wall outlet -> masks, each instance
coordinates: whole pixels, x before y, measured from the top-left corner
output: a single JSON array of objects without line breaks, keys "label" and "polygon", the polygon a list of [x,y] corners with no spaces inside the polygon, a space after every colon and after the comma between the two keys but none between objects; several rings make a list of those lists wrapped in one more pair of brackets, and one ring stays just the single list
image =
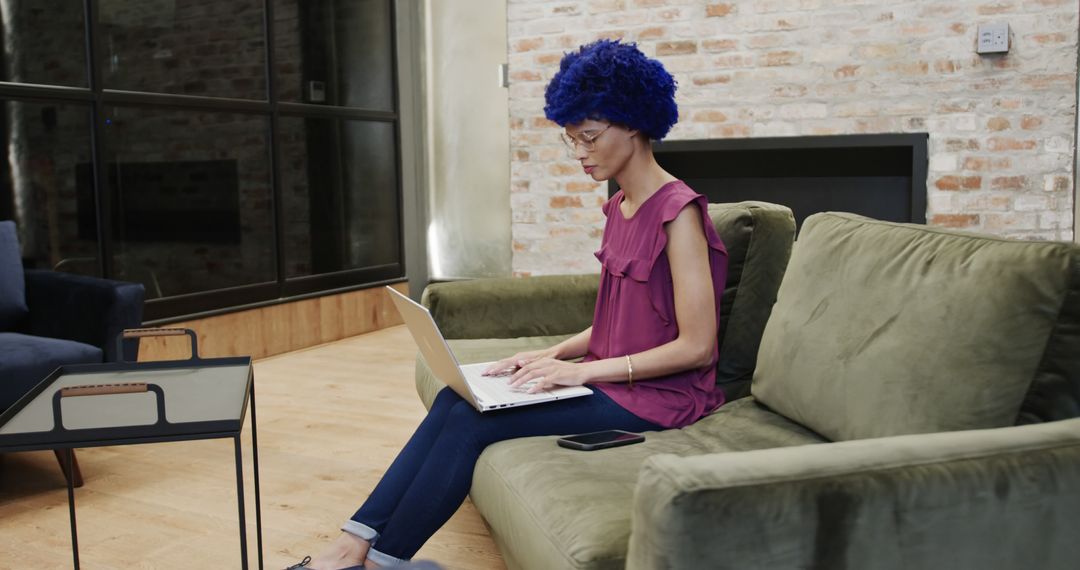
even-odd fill
[{"label": "wall outlet", "polygon": [[1006,53],[1009,51],[1010,37],[1009,25],[1005,23],[997,24],[984,24],[978,26],[977,53],[981,54]]}]

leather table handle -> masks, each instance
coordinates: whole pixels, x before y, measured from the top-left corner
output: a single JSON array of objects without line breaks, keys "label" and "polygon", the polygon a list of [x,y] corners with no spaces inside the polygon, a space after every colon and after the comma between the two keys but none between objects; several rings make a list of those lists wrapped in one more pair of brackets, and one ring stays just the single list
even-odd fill
[{"label": "leather table handle", "polygon": [[139,328],[135,329],[125,329],[123,332],[123,338],[136,338],[160,336],[179,336],[187,334],[187,330],[182,328]]},{"label": "leather table handle", "polygon": [[148,391],[146,383],[120,383],[116,384],[87,385],[67,387],[60,390],[61,397],[87,396],[113,394],[142,393]]}]

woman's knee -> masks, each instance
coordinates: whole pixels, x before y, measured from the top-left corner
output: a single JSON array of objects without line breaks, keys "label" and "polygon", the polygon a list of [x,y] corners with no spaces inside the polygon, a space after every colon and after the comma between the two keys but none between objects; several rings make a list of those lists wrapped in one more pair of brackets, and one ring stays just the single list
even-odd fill
[{"label": "woman's knee", "polygon": [[451,429],[460,430],[473,428],[482,416],[470,403],[458,398],[459,401],[455,403],[450,407],[445,425],[447,429]]}]

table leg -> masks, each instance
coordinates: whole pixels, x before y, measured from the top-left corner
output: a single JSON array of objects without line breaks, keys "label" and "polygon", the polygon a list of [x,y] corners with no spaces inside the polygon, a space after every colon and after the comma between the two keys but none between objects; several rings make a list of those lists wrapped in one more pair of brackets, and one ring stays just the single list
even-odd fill
[{"label": "table leg", "polygon": [[254,483],[256,522],[257,553],[258,569],[263,570],[263,550],[261,526],[261,512],[260,489],[258,456],[256,411],[255,404],[254,383],[253,381],[250,389],[251,417],[251,424],[253,455]]},{"label": "table leg", "polygon": [[249,569],[248,562],[244,492],[244,485],[242,469],[242,458],[240,434],[238,432],[234,439],[235,459],[237,483],[238,516],[239,520],[241,560],[241,568],[245,570]]},{"label": "table leg", "polygon": [[[66,476],[68,497],[73,559],[73,569],[79,570],[80,566],[79,562],[76,521],[75,509],[74,486],[74,477]],[[63,452],[66,473],[73,473],[73,448],[67,448]]]}]

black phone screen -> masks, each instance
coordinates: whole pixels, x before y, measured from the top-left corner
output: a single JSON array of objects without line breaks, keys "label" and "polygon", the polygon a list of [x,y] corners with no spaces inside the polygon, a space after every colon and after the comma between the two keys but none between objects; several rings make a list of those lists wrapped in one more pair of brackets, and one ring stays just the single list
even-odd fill
[{"label": "black phone screen", "polygon": [[610,430],[566,437],[566,440],[588,445],[593,445],[608,442],[630,440],[642,437],[638,434],[617,430]]},{"label": "black phone screen", "polygon": [[618,430],[608,430],[564,437],[557,440],[558,446],[574,449],[588,451],[631,444],[644,441],[644,435]]}]

